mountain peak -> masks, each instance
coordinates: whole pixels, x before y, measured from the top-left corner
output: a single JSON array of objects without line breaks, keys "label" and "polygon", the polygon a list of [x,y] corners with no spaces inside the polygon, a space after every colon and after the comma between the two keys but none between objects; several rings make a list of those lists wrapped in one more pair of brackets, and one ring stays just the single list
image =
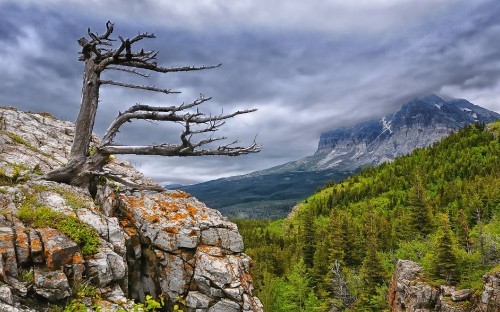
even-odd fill
[{"label": "mountain peak", "polygon": [[413,101],[418,100],[424,102],[428,104],[436,104],[446,102],[442,98],[435,94],[431,94],[429,95],[417,98]]},{"label": "mountain peak", "polygon": [[355,170],[357,168],[370,165],[374,165],[391,160],[400,155],[409,153],[416,148],[425,147],[437,141],[451,132],[471,123],[480,122],[488,123],[500,118],[500,114],[485,109],[462,99],[445,100],[434,94],[416,98],[404,104],[398,112],[386,115],[382,119],[363,122],[348,128],[342,128],[322,133],[320,139],[317,152],[315,154],[317,160],[312,167],[316,170],[327,169]]}]

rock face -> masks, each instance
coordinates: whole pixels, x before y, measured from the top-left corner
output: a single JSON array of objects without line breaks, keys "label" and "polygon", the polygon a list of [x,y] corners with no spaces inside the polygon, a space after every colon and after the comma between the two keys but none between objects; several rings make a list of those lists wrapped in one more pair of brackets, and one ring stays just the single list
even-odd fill
[{"label": "rock face", "polygon": [[[44,310],[48,303],[63,304],[70,299],[89,307],[97,303],[102,311],[130,310],[139,302],[144,302],[148,297],[164,299],[166,311],[173,310],[174,304],[185,311],[262,311],[261,302],[252,294],[253,288],[249,268],[250,258],[243,253],[243,242],[236,226],[218,213],[182,191],[149,192],[132,190],[112,181],[102,181],[93,199],[87,190],[42,180],[42,174],[66,162],[74,129],[71,123],[56,120],[47,114],[24,113],[11,108],[0,108],[0,280],[3,284],[0,288],[0,310],[12,311]],[[136,183],[153,184],[124,161],[113,159],[107,166]],[[99,244],[89,253],[83,237],[75,233],[80,223],[94,234]],[[35,212],[50,216],[50,220],[35,219]],[[72,221],[63,227],[57,225],[61,219]],[[86,292],[80,289],[94,289]]]},{"label": "rock face", "polygon": [[439,140],[450,133],[470,124],[477,122],[490,123],[500,118],[500,114],[482,108],[462,99],[455,99],[447,101],[435,95],[414,99],[403,105],[398,112],[384,116],[379,120],[373,120],[357,124],[351,127],[332,130],[321,134],[317,150],[315,154],[302,160],[303,164],[294,164],[298,166],[306,166],[308,170],[322,170],[326,169],[347,170],[354,170],[360,167],[375,165],[392,160],[398,156],[410,153],[417,148],[426,147]]},{"label": "rock face", "polygon": [[485,282],[482,292],[480,296],[475,296],[471,290],[467,289],[458,290],[451,286],[447,286],[443,285],[439,288],[429,285],[423,281],[423,270],[421,266],[414,262],[407,260],[398,260],[391,284],[389,290],[389,302],[390,310],[394,312],[412,311],[429,312],[433,311],[440,312],[487,312],[500,311],[500,271],[492,274],[487,274],[483,277]]}]

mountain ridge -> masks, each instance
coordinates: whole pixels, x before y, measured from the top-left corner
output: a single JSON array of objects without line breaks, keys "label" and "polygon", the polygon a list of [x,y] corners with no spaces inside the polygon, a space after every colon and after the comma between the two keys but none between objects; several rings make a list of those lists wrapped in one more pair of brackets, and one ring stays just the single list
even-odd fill
[{"label": "mountain ridge", "polygon": [[[488,123],[500,118],[500,114],[483,108],[463,99],[452,99],[446,100],[436,95],[432,94],[427,96],[416,98],[403,104],[400,110],[377,119],[363,122],[354,125],[323,132],[320,136],[317,151],[312,155],[277,166],[243,175],[219,179],[189,186],[180,187],[228,216],[245,217],[264,217],[268,212],[261,213],[267,203],[273,207],[278,199],[289,207],[280,206],[281,211],[290,210],[293,204],[305,198],[328,181],[342,179],[364,167],[392,161],[395,157],[409,153],[415,149],[428,146],[464,126],[473,123]],[[289,192],[286,188],[300,188],[303,192]],[[313,183],[303,185],[308,179],[312,179]],[[288,175],[292,175],[298,180],[290,180]],[[269,195],[257,196],[259,192]],[[276,198],[271,195],[282,194]]]}]

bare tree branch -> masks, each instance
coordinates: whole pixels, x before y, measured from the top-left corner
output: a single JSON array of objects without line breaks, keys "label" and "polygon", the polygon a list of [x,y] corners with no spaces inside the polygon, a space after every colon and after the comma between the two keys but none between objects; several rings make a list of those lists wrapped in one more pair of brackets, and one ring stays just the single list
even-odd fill
[{"label": "bare tree branch", "polygon": [[[187,113],[183,115],[176,114],[181,106],[177,107],[173,106],[169,107],[156,107],[138,104],[125,112],[120,114],[109,126],[103,138],[101,146],[105,146],[110,144],[118,132],[120,127],[126,122],[136,119],[158,121],[167,121],[184,123],[205,124],[209,124],[211,125],[204,130],[194,132],[189,130],[188,134],[196,134],[204,132],[213,132],[225,123],[219,121],[234,117],[238,115],[244,114],[256,111],[256,109],[244,110],[225,115],[213,116],[206,117],[200,113],[193,114]],[[210,98],[205,99],[200,99],[185,106],[191,107],[202,103],[209,100]]]},{"label": "bare tree branch", "polygon": [[220,67],[222,63],[215,65],[211,65],[207,66],[205,65],[196,67],[196,66],[173,67],[170,68],[158,66],[154,63],[150,63],[143,61],[128,61],[130,62],[125,61],[118,63],[123,66],[145,69],[160,73],[179,72],[195,71],[215,68]]},{"label": "bare tree branch", "polygon": [[137,75],[146,78],[148,78],[152,75],[148,74],[145,74],[135,70],[131,69],[124,68],[118,67],[108,67],[107,70],[113,70],[125,72]]},{"label": "bare tree branch", "polygon": [[220,155],[229,156],[238,156],[251,153],[255,153],[260,151],[260,145],[254,142],[253,144],[247,147],[232,146],[228,145],[219,146],[218,148],[214,149],[203,150],[187,149],[181,144],[174,145],[174,144],[155,145],[145,146],[106,146],[99,148],[99,151],[106,154],[124,154],[147,155],[172,156],[222,156]]},{"label": "bare tree branch", "polygon": [[110,80],[99,80],[100,85],[101,84],[105,84],[124,87],[128,88],[139,89],[150,91],[158,92],[168,94],[175,93],[177,94],[182,92],[176,91],[171,91],[170,89],[166,89],[158,88],[154,86],[137,85],[126,83],[118,82]]}]

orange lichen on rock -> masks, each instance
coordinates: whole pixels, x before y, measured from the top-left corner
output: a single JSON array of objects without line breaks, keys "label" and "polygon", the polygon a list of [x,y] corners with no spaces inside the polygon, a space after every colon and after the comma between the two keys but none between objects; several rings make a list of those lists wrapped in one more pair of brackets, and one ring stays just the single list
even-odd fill
[{"label": "orange lichen on rock", "polygon": [[121,200],[127,202],[127,206],[128,206],[131,208],[143,208],[144,206],[144,199],[143,197],[139,197],[127,196],[122,194],[120,197]]},{"label": "orange lichen on rock", "polygon": [[189,198],[192,196],[187,193],[179,190],[178,190],[175,192],[168,195],[172,198]]},{"label": "orange lichen on rock", "polygon": [[131,220],[125,219],[119,219],[120,227],[121,227],[127,235],[132,236],[137,234],[137,230],[130,221]]},{"label": "orange lichen on rock", "polygon": [[157,205],[152,206],[156,209],[158,209],[166,213],[178,211],[180,208],[179,206],[171,202],[169,202],[165,200],[162,200],[157,202]]},{"label": "orange lichen on rock", "polygon": [[173,234],[178,234],[178,229],[175,227],[164,227],[166,228],[161,229],[165,232]]},{"label": "orange lichen on rock", "polygon": [[73,256],[72,263],[75,264],[82,264],[83,262],[83,257],[81,253],[75,253]]},{"label": "orange lichen on rock", "polygon": [[79,247],[76,243],[60,232],[58,230],[50,228],[39,228],[38,232],[43,243],[43,254],[46,262],[46,266],[50,268],[59,268],[67,264],[72,263],[74,254],[80,251]]},{"label": "orange lichen on rock", "polygon": [[198,213],[198,209],[197,208],[193,206],[188,204],[186,207],[186,209],[191,216],[193,216],[197,214]]},{"label": "orange lichen on rock", "polygon": [[243,287],[247,287],[247,286],[252,284],[252,278],[250,274],[251,273],[245,272],[241,272],[243,273],[240,279],[241,284]]},{"label": "orange lichen on rock", "polygon": [[187,218],[187,215],[184,213],[177,212],[179,213],[175,213],[171,218],[171,220],[183,220]]}]

